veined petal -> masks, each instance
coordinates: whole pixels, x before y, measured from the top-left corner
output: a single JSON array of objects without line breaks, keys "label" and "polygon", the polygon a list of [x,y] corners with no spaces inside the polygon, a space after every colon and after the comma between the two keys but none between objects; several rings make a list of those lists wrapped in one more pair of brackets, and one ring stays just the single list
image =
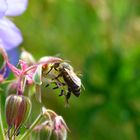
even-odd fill
[{"label": "veined petal", "polygon": [[18,64],[19,58],[20,53],[19,52],[18,48],[14,48],[12,49],[11,49],[7,51],[9,60],[11,64],[16,65]]},{"label": "veined petal", "polygon": [[6,0],[0,0],[0,18],[2,18],[4,16],[7,9],[7,5]]},{"label": "veined petal", "polygon": [[14,48],[18,46],[22,41],[22,36],[20,30],[9,20],[5,18],[1,18],[3,19],[0,19],[0,39],[2,42],[3,47],[7,50],[13,49]]},{"label": "veined petal", "polygon": [[17,16],[24,12],[26,10],[28,2],[28,0],[6,0],[8,5],[8,8],[5,15],[8,16]]}]

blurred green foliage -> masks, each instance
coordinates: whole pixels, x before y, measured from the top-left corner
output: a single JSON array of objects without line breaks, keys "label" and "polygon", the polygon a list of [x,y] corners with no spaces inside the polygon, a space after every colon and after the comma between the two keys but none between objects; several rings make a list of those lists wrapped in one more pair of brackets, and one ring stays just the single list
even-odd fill
[{"label": "blurred green foliage", "polygon": [[[67,60],[70,60],[76,72],[82,74],[82,81],[85,87],[85,91],[83,90],[80,97],[76,98],[74,95],[70,100],[70,108],[64,108],[64,99],[58,96],[58,94],[53,92],[51,88],[43,89],[43,103],[47,107],[54,110],[59,114],[63,116],[67,123],[71,131],[68,135],[68,140],[136,140],[140,139],[140,1],[138,0],[30,0],[27,11],[21,16],[15,18],[15,22],[22,32],[24,37],[24,42],[21,47],[23,47],[27,50],[33,53],[36,58],[37,59],[42,56],[48,55],[59,56]],[[39,104],[35,100],[33,108],[37,109],[32,113],[36,116],[39,109]]]}]

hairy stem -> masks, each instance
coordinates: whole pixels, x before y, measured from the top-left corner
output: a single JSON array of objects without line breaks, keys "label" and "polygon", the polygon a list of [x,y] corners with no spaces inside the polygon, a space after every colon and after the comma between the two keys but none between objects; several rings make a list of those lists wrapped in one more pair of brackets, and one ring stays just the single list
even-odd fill
[{"label": "hairy stem", "polygon": [[4,131],[2,119],[1,108],[1,95],[0,97],[0,140],[6,140],[5,134]]}]

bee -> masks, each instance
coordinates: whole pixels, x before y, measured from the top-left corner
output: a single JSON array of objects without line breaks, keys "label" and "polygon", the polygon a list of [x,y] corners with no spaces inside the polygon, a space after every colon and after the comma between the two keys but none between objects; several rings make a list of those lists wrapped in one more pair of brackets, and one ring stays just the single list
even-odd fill
[{"label": "bee", "polygon": [[55,63],[59,63],[63,61],[61,58],[56,57],[46,56],[47,57],[43,57],[39,60],[39,64],[42,64],[42,81],[45,82],[46,81],[48,83],[52,83],[52,79],[54,79],[58,74],[58,72],[51,70],[54,68],[52,68]]},{"label": "bee", "polygon": [[[57,81],[56,82],[55,84],[58,85],[52,89],[56,89],[60,87],[60,86],[64,86],[67,85],[67,90],[66,99],[67,103],[69,98],[70,98],[72,92],[77,98],[80,95],[81,91],[81,87],[82,85],[81,80],[75,73],[73,67],[69,64],[65,62],[62,62],[58,63],[54,63],[51,67],[49,71],[46,73],[48,74],[54,69],[57,73],[58,71],[58,75],[54,78],[52,79]],[[64,95],[64,90],[61,90],[60,96]],[[64,82],[61,82],[63,81],[58,78],[62,78]]]}]

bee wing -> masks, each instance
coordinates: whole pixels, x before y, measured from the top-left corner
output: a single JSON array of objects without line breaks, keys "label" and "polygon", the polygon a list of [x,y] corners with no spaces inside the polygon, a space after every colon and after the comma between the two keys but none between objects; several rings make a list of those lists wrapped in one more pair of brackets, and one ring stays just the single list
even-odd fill
[{"label": "bee wing", "polygon": [[37,62],[40,64],[46,64],[55,63],[59,63],[63,61],[61,58],[49,56],[47,56],[40,58],[41,59]]},{"label": "bee wing", "polygon": [[81,79],[71,70],[65,69],[66,71],[69,75],[74,83],[80,87],[81,87]]}]

